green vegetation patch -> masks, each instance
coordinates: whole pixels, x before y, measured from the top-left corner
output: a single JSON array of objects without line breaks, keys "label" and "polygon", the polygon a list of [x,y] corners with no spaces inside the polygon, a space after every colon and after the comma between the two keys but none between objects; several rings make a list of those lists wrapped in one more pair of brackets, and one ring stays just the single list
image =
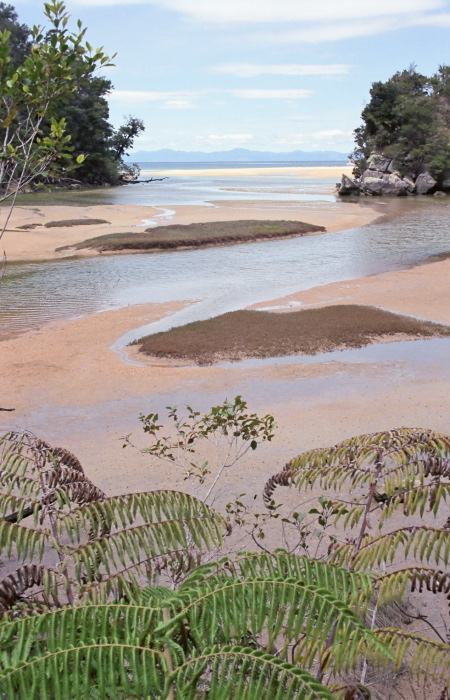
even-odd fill
[{"label": "green vegetation patch", "polygon": [[47,222],[44,226],[46,228],[61,227],[69,227],[78,226],[89,225],[110,224],[110,222],[102,219],[88,218],[84,218],[82,219],[72,219],[56,221]]},{"label": "green vegetation patch", "polygon": [[402,335],[412,339],[450,336],[450,326],[420,320],[368,306],[352,305],[338,305],[286,313],[279,313],[243,310],[224,314],[205,321],[195,322],[142,338],[134,343],[141,352],[154,357],[179,359],[205,365],[220,361],[237,361],[248,358],[278,357],[299,354],[311,355],[349,348],[359,348],[387,338]]},{"label": "green vegetation patch", "polygon": [[221,245],[295,236],[302,236],[306,234],[325,232],[325,227],[297,221],[270,221],[245,220],[241,221],[196,223],[187,225],[171,225],[148,228],[143,232],[134,232],[110,234],[93,238],[77,244],[76,249],[94,248],[100,252],[108,252],[132,250],[158,250]]}]

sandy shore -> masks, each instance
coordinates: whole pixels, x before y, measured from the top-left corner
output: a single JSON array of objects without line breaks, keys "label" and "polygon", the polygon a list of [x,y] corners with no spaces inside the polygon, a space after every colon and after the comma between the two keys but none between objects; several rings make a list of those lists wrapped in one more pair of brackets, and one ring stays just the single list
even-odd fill
[{"label": "sandy shore", "polygon": [[276,167],[274,163],[274,166],[260,167],[243,167],[216,169],[217,168],[188,169],[154,170],[146,168],[141,171],[141,177],[154,176],[232,176],[238,175],[251,176],[262,175],[283,174],[305,178],[325,179],[332,178],[339,180],[343,173],[350,177],[353,169],[353,165],[325,166],[316,166],[312,167],[302,166],[290,166]]},{"label": "sandy shore", "polygon": [[[132,459],[120,449],[119,437],[131,431],[139,431],[138,413],[164,409],[168,405],[190,403],[203,409],[241,393],[255,410],[274,413],[280,426],[273,446],[258,453],[239,474],[237,489],[259,482],[295,454],[310,447],[331,444],[349,435],[400,426],[424,426],[447,432],[450,409],[450,365],[436,362],[429,368],[401,360],[354,359],[335,357],[331,362],[246,364],[238,363],[229,366],[195,367],[125,364],[109,346],[127,331],[172,313],[182,305],[178,303],[135,306],[47,326],[38,331],[1,343],[0,374],[3,378],[1,405],[17,409],[13,414],[0,413],[1,426],[26,426],[54,443],[64,445],[79,455],[93,479],[107,490],[142,488],[172,480],[184,487],[175,475],[163,472],[147,458],[136,454]],[[337,303],[370,303],[389,310],[415,314],[422,318],[450,323],[450,293],[447,282],[450,271],[450,259],[404,271],[386,273],[363,279],[319,287],[273,303],[284,308]]]},{"label": "sandy shore", "polygon": [[256,304],[249,308],[282,311],[297,310],[301,308],[346,304],[372,305],[388,310],[419,317],[423,319],[445,323],[450,323],[450,288],[448,283],[450,272],[450,259],[405,270],[394,271],[353,280],[328,284],[293,294],[281,299],[274,300],[269,303]]},{"label": "sandy shore", "polygon": [[[16,207],[0,244],[0,250],[4,248],[9,262],[57,259],[74,255],[74,250],[57,251],[58,247],[69,246],[100,235],[133,231],[142,231],[152,225],[184,224],[219,221],[248,220],[284,220],[303,221],[317,225],[325,226],[329,233],[368,224],[379,216],[385,203],[370,206],[367,202],[357,203],[318,201],[311,202],[259,201],[241,201],[237,199],[223,202],[211,201],[209,206],[179,206],[157,207],[112,205],[92,206],[62,206]],[[102,219],[109,223],[45,228],[46,223],[72,219]],[[32,230],[24,230],[19,227],[37,224]],[[95,251],[82,251],[82,255],[97,255]],[[0,208],[0,224],[3,213]]]}]

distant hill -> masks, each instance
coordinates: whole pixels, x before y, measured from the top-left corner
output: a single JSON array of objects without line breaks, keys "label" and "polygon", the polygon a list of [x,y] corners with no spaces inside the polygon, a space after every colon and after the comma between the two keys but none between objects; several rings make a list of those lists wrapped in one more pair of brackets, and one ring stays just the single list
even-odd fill
[{"label": "distant hill", "polygon": [[127,162],[168,162],[172,163],[201,162],[278,162],[311,161],[317,162],[324,161],[348,161],[348,154],[334,151],[302,151],[298,150],[289,152],[278,153],[267,151],[253,151],[242,148],[236,148],[231,150],[207,153],[199,151],[178,151],[170,149],[162,149],[154,151],[139,151],[127,157]]}]

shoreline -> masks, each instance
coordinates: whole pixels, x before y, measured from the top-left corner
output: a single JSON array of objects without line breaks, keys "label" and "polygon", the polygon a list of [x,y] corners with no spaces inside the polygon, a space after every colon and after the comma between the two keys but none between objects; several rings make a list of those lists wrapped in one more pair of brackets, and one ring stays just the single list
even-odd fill
[{"label": "shoreline", "polygon": [[354,165],[321,166],[317,165],[311,166],[287,166],[277,167],[274,165],[267,165],[267,167],[258,168],[249,166],[245,167],[227,168],[213,168],[191,169],[173,168],[169,170],[155,170],[147,168],[141,170],[141,176],[144,177],[156,175],[161,176],[189,176],[189,177],[206,175],[211,176],[215,175],[221,177],[225,176],[242,175],[248,176],[263,175],[283,174],[306,178],[340,178],[343,173],[351,177]]},{"label": "shoreline", "polygon": [[[212,201],[210,206],[176,205],[172,207],[149,207],[137,205],[98,205],[86,207],[62,206],[18,207],[13,211],[10,224],[1,241],[9,262],[28,262],[53,260],[76,256],[91,256],[100,255],[96,251],[85,249],[79,251],[71,248],[61,251],[57,248],[75,245],[92,238],[113,233],[141,232],[153,225],[205,223],[245,220],[278,221],[302,221],[309,224],[324,226],[327,234],[369,224],[383,215],[383,209],[379,203],[364,204],[341,202],[313,202],[301,202],[295,203],[275,200],[266,202],[231,200],[223,202]],[[45,223],[84,218],[104,219],[107,223],[46,228]],[[19,226],[38,224],[33,230],[21,230]],[[172,213],[163,215],[168,211]]]}]

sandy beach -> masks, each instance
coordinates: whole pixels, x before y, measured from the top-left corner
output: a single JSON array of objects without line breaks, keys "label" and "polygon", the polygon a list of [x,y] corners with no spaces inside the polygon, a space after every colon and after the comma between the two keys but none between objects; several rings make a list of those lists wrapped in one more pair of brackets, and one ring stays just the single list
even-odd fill
[{"label": "sandy beach", "polygon": [[144,169],[140,172],[142,177],[159,176],[197,176],[201,175],[232,176],[240,175],[249,176],[259,175],[286,174],[302,178],[334,178],[338,181],[343,173],[350,177],[353,169],[353,165],[337,166],[316,166],[312,167],[298,166],[288,166],[278,167],[274,164],[273,168],[269,166],[260,168],[252,167],[220,168],[184,169],[156,170],[150,169]]}]

